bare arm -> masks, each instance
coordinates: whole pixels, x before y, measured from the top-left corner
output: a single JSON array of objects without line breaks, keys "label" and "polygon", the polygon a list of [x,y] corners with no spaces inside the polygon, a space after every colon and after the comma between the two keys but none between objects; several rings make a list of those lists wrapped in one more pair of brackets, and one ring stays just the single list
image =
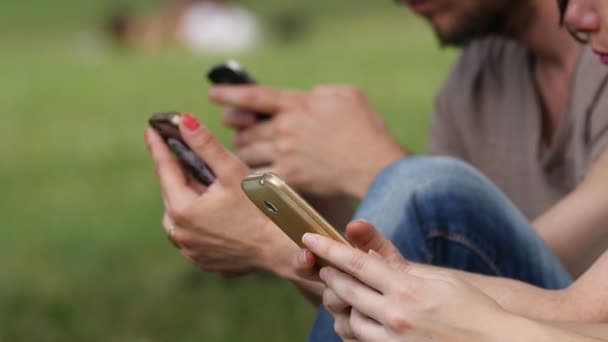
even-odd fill
[{"label": "bare arm", "polygon": [[582,335],[586,337],[592,337],[594,341],[608,341],[608,324],[593,324],[583,323],[561,322],[544,322],[542,323],[555,328],[561,329],[559,330],[564,331],[568,331],[573,333]]},{"label": "bare arm", "polygon": [[[605,252],[600,259],[569,288],[565,290],[555,291],[546,290],[517,281],[503,278],[485,276],[459,271],[450,271],[468,281],[494,299],[505,309],[516,314],[534,319],[549,321],[599,323],[608,323],[608,252]],[[419,265],[424,268],[433,266]]]},{"label": "bare arm", "polygon": [[560,258],[570,272],[577,276],[583,273],[608,247],[608,235],[606,231],[608,224],[608,151],[604,151],[584,180],[575,190],[533,223],[534,226],[540,235]]}]

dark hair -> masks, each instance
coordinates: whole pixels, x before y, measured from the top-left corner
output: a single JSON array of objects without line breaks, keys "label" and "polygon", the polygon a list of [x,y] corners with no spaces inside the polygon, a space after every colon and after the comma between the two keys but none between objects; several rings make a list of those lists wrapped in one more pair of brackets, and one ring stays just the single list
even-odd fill
[{"label": "dark hair", "polygon": [[569,0],[558,0],[558,2],[560,13],[560,21],[562,25],[563,23],[565,14],[568,4]]}]

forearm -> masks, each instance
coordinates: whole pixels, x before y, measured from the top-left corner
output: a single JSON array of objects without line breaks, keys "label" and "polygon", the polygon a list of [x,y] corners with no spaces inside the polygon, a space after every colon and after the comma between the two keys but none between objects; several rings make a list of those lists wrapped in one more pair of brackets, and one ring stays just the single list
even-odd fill
[{"label": "forearm", "polygon": [[534,221],[533,225],[539,234],[559,257],[572,274],[577,277],[588,269],[595,261],[601,255],[608,249],[608,236],[605,229],[608,224],[608,213],[607,209],[608,195],[608,180],[605,176],[608,171],[608,151],[604,153],[594,164],[590,171],[576,189],[554,206]]},{"label": "forearm", "polygon": [[586,186],[581,186],[576,193],[570,195],[534,221],[533,225],[538,233],[561,260],[570,272],[577,277],[587,270],[593,263],[608,247],[608,236],[605,232],[605,228],[608,221],[608,215],[605,209],[605,200],[596,197],[593,189],[587,191]]},{"label": "forearm", "polygon": [[512,316],[504,321],[501,325],[501,331],[491,340],[502,341],[520,341],[549,342],[557,341],[564,342],[591,342],[606,341],[606,331],[601,327],[589,325],[569,323],[539,321],[529,319],[519,316]]},{"label": "forearm", "polygon": [[380,173],[387,167],[393,163],[409,155],[407,151],[399,145],[396,141],[391,139],[380,144],[375,150],[378,152],[373,155],[361,156],[361,162],[354,166],[349,171],[350,175],[340,180],[341,186],[343,193],[348,194],[357,199],[362,200],[368,192],[369,188]]},{"label": "forearm", "polygon": [[566,330],[578,334],[598,339],[602,341],[608,341],[608,324],[594,324],[584,323],[562,322],[543,322],[543,323],[561,330]]}]

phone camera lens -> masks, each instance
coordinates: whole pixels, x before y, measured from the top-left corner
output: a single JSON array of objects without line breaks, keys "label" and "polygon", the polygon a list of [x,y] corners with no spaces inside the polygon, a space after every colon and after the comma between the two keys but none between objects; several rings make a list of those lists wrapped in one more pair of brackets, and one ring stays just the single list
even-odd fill
[{"label": "phone camera lens", "polygon": [[275,214],[279,211],[278,210],[275,205],[267,201],[264,201],[264,205],[267,211],[273,214]]}]

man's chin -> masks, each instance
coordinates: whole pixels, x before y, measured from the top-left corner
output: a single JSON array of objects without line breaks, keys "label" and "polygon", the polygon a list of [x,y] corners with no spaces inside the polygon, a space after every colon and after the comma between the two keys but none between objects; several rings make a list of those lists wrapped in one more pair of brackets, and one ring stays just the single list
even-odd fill
[{"label": "man's chin", "polygon": [[449,47],[462,47],[467,45],[476,39],[481,37],[477,35],[469,35],[461,34],[453,32],[446,32],[434,27],[435,36],[439,43],[440,47],[444,48]]}]

